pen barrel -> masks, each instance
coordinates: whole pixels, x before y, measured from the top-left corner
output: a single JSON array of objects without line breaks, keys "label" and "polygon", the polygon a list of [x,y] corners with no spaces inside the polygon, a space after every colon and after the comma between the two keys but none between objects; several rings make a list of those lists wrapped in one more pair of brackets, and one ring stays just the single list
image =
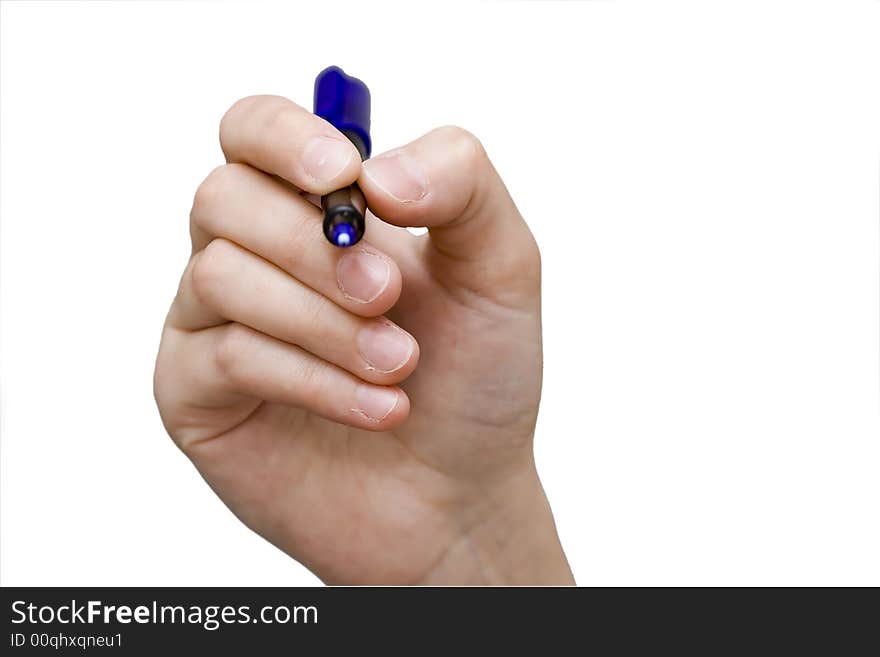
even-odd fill
[{"label": "pen barrel", "polygon": [[366,199],[356,183],[346,187],[332,192],[322,197],[322,207],[325,213],[331,210],[344,207],[353,208],[362,218],[365,214],[366,208]]},{"label": "pen barrel", "polygon": [[[364,233],[365,227],[366,199],[356,183],[350,186],[334,191],[322,197],[322,208],[324,212],[323,230],[325,235],[330,242],[338,246],[350,246],[360,240]],[[346,225],[351,227],[347,243],[343,244],[339,242],[339,229]]]}]

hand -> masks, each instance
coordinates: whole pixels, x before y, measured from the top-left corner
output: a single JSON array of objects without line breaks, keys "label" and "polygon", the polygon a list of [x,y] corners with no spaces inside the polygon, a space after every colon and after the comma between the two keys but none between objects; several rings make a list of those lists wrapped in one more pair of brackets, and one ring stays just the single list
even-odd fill
[{"label": "hand", "polygon": [[[165,324],[155,372],[155,395],[166,429],[220,497],[244,523],[332,584],[573,583],[535,467],[532,445],[541,387],[540,255],[533,238],[477,139],[461,129],[446,127],[362,164],[354,147],[328,123],[283,98],[262,96],[236,102],[220,123],[221,144],[228,163],[214,170],[197,190],[191,214],[192,255]],[[365,240],[350,249],[335,248],[324,239],[316,197],[357,180],[376,216],[368,216]],[[416,237],[399,226],[429,226],[430,234]]]}]

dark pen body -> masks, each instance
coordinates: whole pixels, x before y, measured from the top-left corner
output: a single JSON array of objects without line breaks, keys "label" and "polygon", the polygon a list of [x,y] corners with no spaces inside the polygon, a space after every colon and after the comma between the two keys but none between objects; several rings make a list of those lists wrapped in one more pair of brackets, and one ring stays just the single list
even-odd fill
[{"label": "dark pen body", "polygon": [[[331,243],[339,247],[348,247],[358,243],[365,233],[366,199],[356,183],[355,183],[347,187],[332,192],[322,197],[321,203],[324,214],[323,225],[323,230],[326,237]],[[366,148],[361,139],[353,132],[343,132],[356,147],[361,157],[362,161],[367,159]]]}]

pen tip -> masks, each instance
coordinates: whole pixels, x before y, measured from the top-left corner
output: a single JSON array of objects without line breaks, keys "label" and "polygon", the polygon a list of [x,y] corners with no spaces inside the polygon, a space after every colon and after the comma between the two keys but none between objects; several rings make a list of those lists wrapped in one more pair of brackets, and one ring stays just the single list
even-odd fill
[{"label": "pen tip", "polygon": [[358,241],[359,237],[355,228],[352,224],[345,222],[339,222],[333,226],[331,234],[332,242],[339,247],[347,247],[352,245]]}]

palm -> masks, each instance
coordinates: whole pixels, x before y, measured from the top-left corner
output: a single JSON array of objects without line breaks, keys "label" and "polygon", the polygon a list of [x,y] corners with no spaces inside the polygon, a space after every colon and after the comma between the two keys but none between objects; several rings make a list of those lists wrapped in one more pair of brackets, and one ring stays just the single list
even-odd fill
[{"label": "palm", "polygon": [[[248,419],[230,428],[228,409],[218,413],[210,434],[217,438],[192,446],[190,454],[214,489],[247,525],[299,559],[327,581],[419,581],[441,558],[462,528],[451,525],[446,509],[458,502],[463,488],[477,488],[479,479],[521,460],[530,444],[540,390],[541,351],[539,313],[508,309],[493,299],[449,285],[444,266],[426,237],[415,238],[401,231],[382,246],[395,257],[403,273],[405,290],[388,317],[414,335],[421,347],[419,368],[402,385],[413,406],[408,420],[393,432],[375,433],[347,427],[291,407],[248,399]],[[533,302],[537,311],[537,284]]]}]

